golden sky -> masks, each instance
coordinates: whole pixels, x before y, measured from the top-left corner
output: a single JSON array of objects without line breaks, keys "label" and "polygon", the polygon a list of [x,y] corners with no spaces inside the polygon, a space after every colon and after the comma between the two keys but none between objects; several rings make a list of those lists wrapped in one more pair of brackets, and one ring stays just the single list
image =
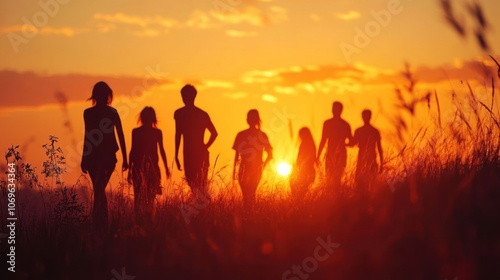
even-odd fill
[{"label": "golden sky", "polygon": [[[309,125],[318,144],[322,122],[331,116],[331,104],[335,99],[344,102],[344,116],[351,124],[353,130],[361,124],[360,111],[370,107],[374,112],[373,122],[390,138],[388,117],[393,107],[394,86],[401,82],[399,73],[408,61],[419,82],[418,91],[439,91],[445,100],[451,91],[467,92],[462,81],[470,81],[476,91],[486,93],[484,67],[496,67],[478,47],[473,34],[477,24],[467,17],[466,1],[455,1],[455,11],[464,22],[468,37],[459,37],[446,22],[438,0],[306,1],[265,0],[117,1],[82,1],[70,0],[0,1],[0,83],[2,90],[0,97],[0,122],[2,129],[0,148],[5,149],[12,144],[21,144],[27,159],[39,164],[44,156],[41,147],[51,133],[61,138],[61,146],[68,157],[69,183],[79,175],[79,155],[83,134],[83,110],[91,104],[86,101],[94,83],[101,80],[108,82],[115,94],[114,106],[120,111],[129,150],[131,129],[135,127],[138,113],[146,104],[155,107],[160,121],[159,126],[164,132],[168,160],[173,159],[173,111],[182,105],[179,90],[187,82],[194,83],[199,92],[196,104],[208,112],[220,134],[211,150],[211,162],[219,155],[218,167],[230,165],[233,154],[231,147],[237,132],[246,128],[245,117],[248,109],[257,108],[264,122],[263,129],[269,136],[279,158],[292,161],[296,152],[296,133],[300,127]],[[493,54],[500,42],[496,29],[500,28],[500,5],[495,1],[481,1],[488,22],[487,37]],[[289,130],[289,120],[292,125],[292,136]]]}]

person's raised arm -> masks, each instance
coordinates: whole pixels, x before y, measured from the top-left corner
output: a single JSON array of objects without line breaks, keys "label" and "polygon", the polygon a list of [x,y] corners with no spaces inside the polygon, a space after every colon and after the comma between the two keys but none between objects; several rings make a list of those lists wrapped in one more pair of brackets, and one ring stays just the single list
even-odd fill
[{"label": "person's raised arm", "polygon": [[209,120],[207,128],[208,129],[210,133],[210,137],[208,141],[205,145],[206,149],[208,149],[214,142],[218,135],[218,134],[211,120]]},{"label": "person's raised arm", "polygon": [[317,162],[320,162],[320,157],[323,149],[326,143],[326,123],[324,123],[323,127],[321,140],[318,149],[318,153],[316,159]]},{"label": "person's raised arm", "polygon": [[116,115],[116,128],[119,140],[121,152],[122,152],[123,162],[122,167],[122,171],[126,171],[128,168],[128,164],[126,152],[126,148],[123,130],[121,120],[117,112]]},{"label": "person's raised arm", "polygon": [[380,133],[377,141],[377,147],[380,160],[380,172],[384,171],[383,170],[383,151],[381,143],[381,140]]},{"label": "person's raised arm", "polygon": [[158,143],[160,151],[160,155],[164,164],[164,165],[166,172],[167,179],[170,178],[170,171],[168,167],[167,159],[163,143],[163,138],[161,130],[159,132],[159,136]]},{"label": "person's raised arm", "polygon": [[181,165],[179,160],[178,157],[179,150],[181,139],[181,134],[179,121],[176,118],[175,125],[175,159],[176,165],[179,171],[182,171]]}]

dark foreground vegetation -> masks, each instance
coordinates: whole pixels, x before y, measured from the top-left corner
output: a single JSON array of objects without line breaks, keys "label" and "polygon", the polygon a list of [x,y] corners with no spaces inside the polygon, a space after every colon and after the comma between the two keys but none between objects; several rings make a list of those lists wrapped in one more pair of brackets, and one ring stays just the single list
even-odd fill
[{"label": "dark foreground vegetation", "polygon": [[[280,183],[264,182],[263,187],[277,190],[261,194],[253,211],[243,211],[239,192],[222,180],[213,180],[212,187],[223,190],[210,201],[194,201],[181,190],[182,186],[170,185],[168,195],[158,196],[152,224],[138,227],[134,221],[132,189],[126,183],[109,187],[110,233],[103,237],[95,234],[90,220],[91,202],[91,184],[83,177],[74,185],[66,187],[59,177],[65,172],[63,152],[57,148],[57,138],[52,137],[48,145],[44,146],[47,157],[40,180],[34,167],[24,163],[15,146],[7,150],[6,159],[18,165],[16,249],[16,272],[7,276],[22,279],[309,279],[500,279],[500,146],[498,113],[494,113],[494,104],[486,106],[486,101],[471,91],[464,110],[462,101],[447,116],[439,110],[438,96],[428,95],[421,98],[412,92],[409,96],[428,104],[430,110],[437,106],[438,115],[434,127],[419,131],[397,155],[387,159],[385,170],[368,196],[360,196],[348,175],[341,194],[332,194],[319,177],[313,189],[304,197],[298,200],[290,198],[286,186],[272,186]],[[7,232],[7,180],[2,185],[0,213],[2,232]],[[3,239],[0,248],[4,265],[9,246]],[[400,103],[409,102],[400,91]],[[400,118],[397,123],[405,128],[404,118]],[[406,129],[396,127],[400,132]]]}]

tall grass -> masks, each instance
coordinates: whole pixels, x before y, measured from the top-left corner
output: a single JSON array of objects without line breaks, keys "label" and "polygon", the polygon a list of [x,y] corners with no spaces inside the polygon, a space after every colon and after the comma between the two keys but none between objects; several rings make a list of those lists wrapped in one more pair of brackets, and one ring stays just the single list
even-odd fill
[{"label": "tall grass", "polygon": [[[91,185],[84,176],[70,187],[57,178],[64,173],[64,158],[57,146],[57,138],[51,138],[45,149],[47,158],[42,179],[38,177],[36,169],[23,161],[16,146],[7,151],[7,160],[16,162],[19,168],[17,253],[18,259],[16,275],[24,279],[110,279],[123,268],[138,279],[281,279],[284,272],[313,254],[318,238],[329,238],[341,246],[313,271],[306,275],[312,279],[497,279],[500,274],[500,146],[499,113],[486,100],[470,90],[455,100],[454,109],[444,114],[436,92],[417,93],[408,68],[405,73],[410,85],[396,92],[398,100],[395,127],[400,133],[402,147],[395,156],[387,159],[385,172],[367,198],[359,197],[350,176],[346,176],[343,195],[331,195],[320,175],[314,188],[300,201],[290,199],[283,181],[265,181],[267,191],[260,193],[254,211],[244,211],[237,188],[217,170],[210,174],[212,187],[220,190],[209,203],[197,202],[189,194],[185,185],[173,182],[165,186],[166,194],[157,197],[152,225],[140,227],[134,223],[133,194],[130,186],[123,180],[117,185],[108,185],[108,200],[110,211],[110,236],[103,238],[91,231]],[[411,129],[412,118],[416,118],[417,106],[426,106],[437,112],[433,127],[422,128],[414,134],[404,133]],[[0,224],[5,231],[6,213],[6,184],[2,182]],[[186,221],[186,209],[195,209]],[[285,279],[306,279],[295,274]],[[1,242],[2,252],[6,252],[6,244]]]}]

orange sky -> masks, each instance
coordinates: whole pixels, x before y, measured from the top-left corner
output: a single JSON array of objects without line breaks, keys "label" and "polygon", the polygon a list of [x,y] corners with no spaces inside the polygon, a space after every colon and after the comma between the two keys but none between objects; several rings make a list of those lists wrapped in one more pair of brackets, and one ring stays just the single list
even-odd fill
[{"label": "orange sky", "polygon": [[[330,110],[333,100],[341,100],[345,106],[344,116],[351,124],[353,130],[361,124],[360,111],[368,107],[374,111],[374,124],[382,129],[386,148],[391,149],[392,136],[388,117],[393,109],[393,87],[401,81],[399,73],[406,61],[412,65],[419,82],[418,91],[423,92],[436,89],[445,102],[451,90],[466,94],[466,89],[460,81],[470,81],[476,91],[487,98],[483,66],[495,67],[485,54],[481,53],[472,35],[475,22],[466,20],[468,38],[460,38],[446,23],[436,0],[321,1],[238,0],[148,1],[41,1],[1,1],[0,6],[0,83],[2,87],[0,98],[1,148],[5,149],[12,144],[20,144],[25,151],[25,158],[39,166],[43,156],[41,145],[47,141],[49,134],[59,135],[72,172],[65,177],[70,184],[79,174],[80,146],[83,135],[83,110],[91,104],[84,100],[89,97],[93,84],[100,80],[107,81],[115,92],[114,106],[119,110],[124,126],[128,148],[130,148],[130,131],[135,127],[138,113],[146,104],[155,107],[160,121],[159,126],[164,132],[168,160],[173,160],[173,111],[182,105],[179,90],[185,82],[192,82],[200,93],[195,103],[209,113],[220,135],[211,149],[211,162],[220,154],[218,167],[232,165],[233,152],[230,148],[237,132],[246,128],[245,117],[249,109],[257,107],[264,122],[263,129],[269,136],[279,159],[293,160],[296,152],[295,135],[300,127],[309,125],[318,143],[322,122],[331,116]],[[493,54],[500,42],[495,29],[500,27],[500,5],[494,1],[482,1],[489,22],[488,37]],[[457,0],[457,13],[463,15],[467,12]],[[55,96],[58,91],[67,101],[64,106]],[[288,121],[292,123],[294,138],[289,134]]]}]

